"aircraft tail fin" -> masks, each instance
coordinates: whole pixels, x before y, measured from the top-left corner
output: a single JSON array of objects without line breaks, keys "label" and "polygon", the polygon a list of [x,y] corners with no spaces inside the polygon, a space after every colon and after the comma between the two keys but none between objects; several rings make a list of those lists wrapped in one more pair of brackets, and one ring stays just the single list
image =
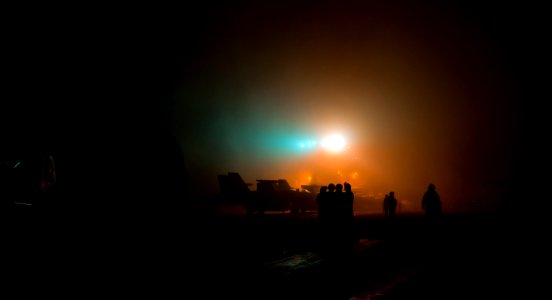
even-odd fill
[{"label": "aircraft tail fin", "polygon": [[220,189],[223,194],[232,195],[237,195],[247,193],[250,191],[247,184],[244,181],[239,173],[235,172],[228,172],[228,175],[219,175],[217,176],[219,184]]}]

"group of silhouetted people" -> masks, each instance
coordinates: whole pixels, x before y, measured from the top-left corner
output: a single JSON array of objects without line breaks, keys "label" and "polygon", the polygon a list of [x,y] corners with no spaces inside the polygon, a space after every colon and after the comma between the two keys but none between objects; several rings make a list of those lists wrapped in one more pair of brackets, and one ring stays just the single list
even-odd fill
[{"label": "group of silhouetted people", "polygon": [[[353,208],[354,198],[354,194],[349,183],[345,182],[344,184],[335,184],[331,183],[326,186],[321,186],[316,199],[318,206],[318,218],[321,230],[322,242],[323,249],[332,253],[342,253],[351,249],[352,244],[356,238],[354,232],[354,212]],[[429,219],[437,219],[442,213],[442,206],[440,197],[434,184],[430,183],[422,198],[422,208]],[[386,218],[391,219],[395,218],[398,205],[398,201],[395,196],[395,192],[393,190],[384,196],[383,207]]]},{"label": "group of silhouetted people", "polygon": [[331,183],[326,186],[322,186],[316,200],[318,207],[318,218],[322,232],[323,243],[324,249],[332,252],[339,251],[345,251],[350,250],[354,237],[353,231],[354,215],[353,205],[354,201],[354,195],[350,184],[346,182],[343,184],[335,184]]}]

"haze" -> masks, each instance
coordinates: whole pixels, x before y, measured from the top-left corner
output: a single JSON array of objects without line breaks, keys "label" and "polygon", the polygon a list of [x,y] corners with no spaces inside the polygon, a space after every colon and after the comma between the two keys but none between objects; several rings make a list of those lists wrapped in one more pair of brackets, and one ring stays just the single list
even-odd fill
[{"label": "haze", "polygon": [[[125,193],[138,183],[151,178],[160,186],[150,185],[152,194],[164,189],[161,174],[180,169],[163,148],[161,131],[171,134],[181,148],[185,174],[179,180],[197,196],[218,193],[217,175],[238,171],[247,183],[255,183],[255,179],[287,179],[292,186],[350,181],[354,190],[378,197],[393,190],[399,200],[411,202],[413,210],[419,211],[419,201],[429,182],[436,185],[447,211],[494,210],[504,205],[510,206],[541,178],[531,168],[542,163],[537,153],[544,151],[538,133],[542,130],[541,105],[541,53],[538,19],[529,21],[531,7],[462,3],[437,4],[422,2],[337,1],[273,2],[253,3],[247,0],[223,4],[206,1],[180,9],[148,23],[143,14],[115,14],[100,20],[79,15],[63,18],[27,15],[19,28],[25,34],[9,31],[6,61],[6,87],[15,105],[5,109],[6,132],[20,137],[40,136],[44,140],[55,139],[59,162],[59,185],[78,194],[88,189],[87,181]],[[322,139],[332,134],[341,134],[347,143],[343,152],[329,153],[320,148]],[[121,177],[130,188],[121,188]]]},{"label": "haze", "polygon": [[[517,87],[508,55],[497,42],[489,20],[482,20],[466,7],[420,5],[312,3],[308,5],[256,5],[237,8],[223,14],[224,19],[211,28],[200,63],[195,62],[194,79],[179,83],[172,112],[175,131],[186,157],[189,171],[200,179],[202,190],[217,192],[216,175],[238,171],[248,183],[263,178],[286,178],[295,188],[307,183],[323,184],[347,181],[376,195],[395,190],[398,198],[418,203],[429,182],[435,183],[442,196],[447,210],[468,210],[474,200],[484,209],[496,209],[497,199],[507,192],[499,183],[514,177],[513,160],[519,149],[519,105],[515,98]],[[318,140],[334,132],[342,133],[347,139],[347,151],[335,154],[299,149],[296,144],[310,139]]]}]

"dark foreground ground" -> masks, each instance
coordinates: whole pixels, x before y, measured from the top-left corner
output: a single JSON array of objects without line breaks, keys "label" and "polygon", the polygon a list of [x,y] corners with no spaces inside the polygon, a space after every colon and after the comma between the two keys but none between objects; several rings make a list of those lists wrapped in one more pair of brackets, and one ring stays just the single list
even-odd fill
[{"label": "dark foreground ground", "polygon": [[540,291],[548,270],[538,245],[543,241],[518,219],[497,215],[448,215],[435,222],[429,222],[421,215],[399,215],[393,222],[376,215],[356,216],[355,233],[357,239],[350,252],[333,255],[321,251],[321,233],[315,214],[292,216],[288,214],[246,215],[221,215],[196,213],[178,216],[156,212],[141,212],[127,218],[101,214],[80,218],[76,215],[69,217],[57,216],[52,220],[43,215],[38,218],[26,214],[15,219],[4,219],[3,268],[4,286],[23,296],[30,293],[48,296],[80,298],[89,296],[110,298],[122,297],[209,299],[458,299],[515,297],[530,298]]},{"label": "dark foreground ground", "polygon": [[[514,220],[494,215],[449,215],[435,222],[429,222],[420,215],[404,215],[391,222],[379,216],[356,216],[356,233],[358,240],[350,252],[335,256],[320,254],[320,232],[314,216],[269,215],[261,218],[233,220],[229,217],[220,219],[220,238],[212,240],[210,250],[220,261],[214,264],[211,269],[200,268],[198,279],[209,297],[224,297],[228,295],[237,295],[241,298],[264,299],[464,299],[480,298],[491,299],[516,296],[526,298],[539,290],[539,275],[533,271],[543,263],[536,259],[538,253],[535,240]],[[217,252],[225,248],[223,255]]]}]

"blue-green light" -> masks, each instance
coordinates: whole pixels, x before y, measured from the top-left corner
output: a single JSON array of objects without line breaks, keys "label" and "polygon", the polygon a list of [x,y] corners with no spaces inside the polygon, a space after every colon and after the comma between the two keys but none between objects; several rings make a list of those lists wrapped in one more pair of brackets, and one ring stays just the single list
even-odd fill
[{"label": "blue-green light", "polygon": [[303,140],[299,142],[298,143],[298,147],[300,151],[308,151],[316,149],[317,143],[315,140]]}]

